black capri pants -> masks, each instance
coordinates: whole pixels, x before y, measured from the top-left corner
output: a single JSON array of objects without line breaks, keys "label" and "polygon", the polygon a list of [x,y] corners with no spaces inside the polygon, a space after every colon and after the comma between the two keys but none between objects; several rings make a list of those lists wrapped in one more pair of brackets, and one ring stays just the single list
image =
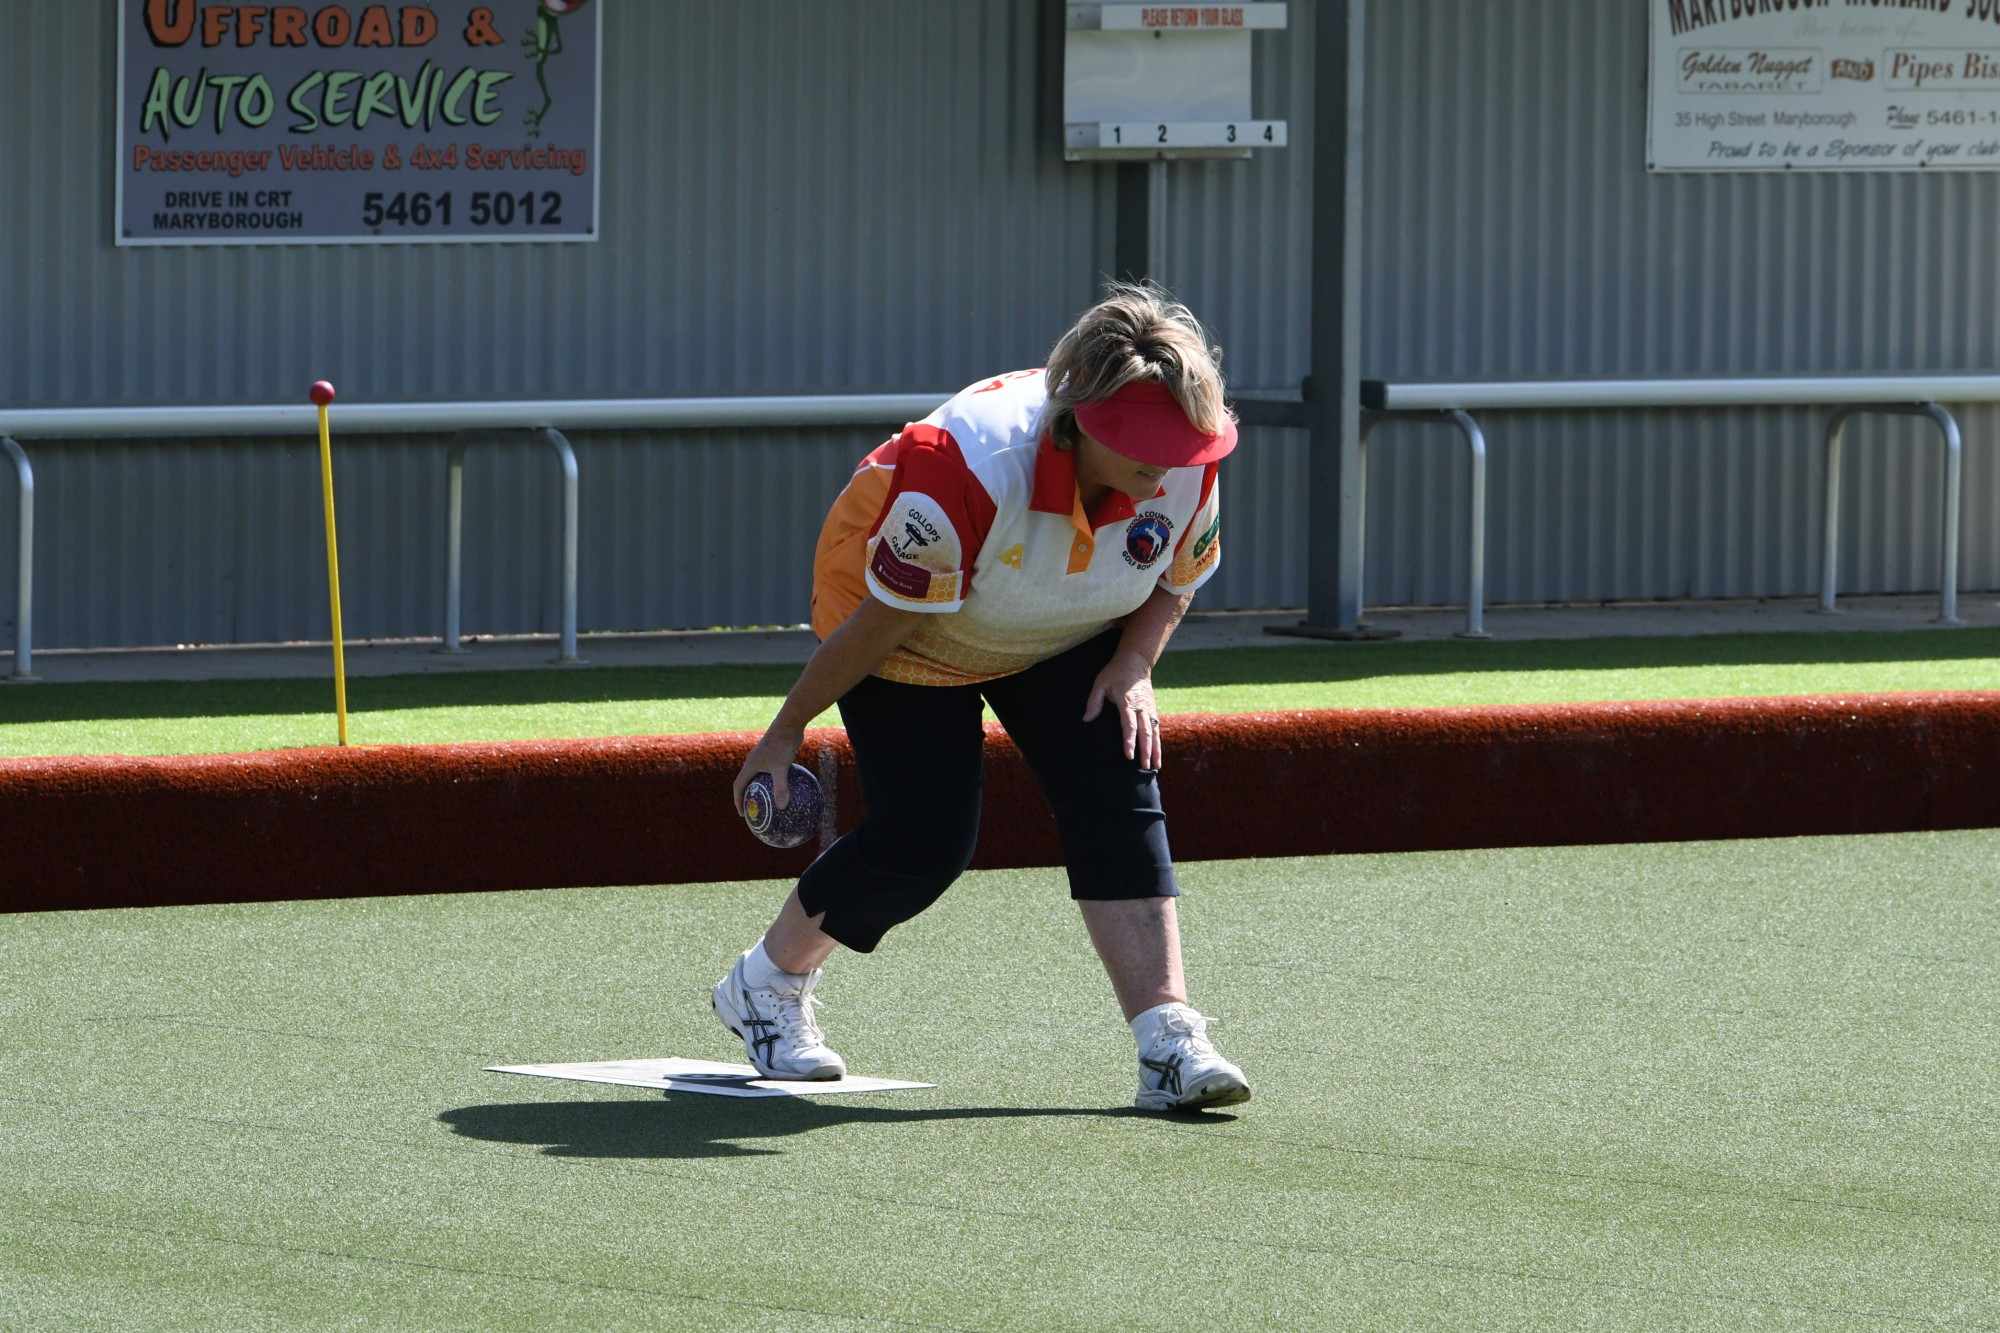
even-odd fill
[{"label": "black capri pants", "polygon": [[1116,701],[1108,700],[1094,721],[1081,721],[1092,685],[1117,648],[1120,631],[1115,627],[1058,656],[1006,677],[960,686],[916,686],[868,676],[838,703],[855,754],[866,805],[865,819],[814,862],[798,883],[799,901],[809,917],[823,913],[822,931],[856,952],[871,952],[888,930],[922,912],[940,897],[971,861],[978,831],[984,774],[982,700],[989,703],[1032,770],[1058,822],[1073,899],[1111,900],[1177,896],[1156,773],[1125,757]]}]

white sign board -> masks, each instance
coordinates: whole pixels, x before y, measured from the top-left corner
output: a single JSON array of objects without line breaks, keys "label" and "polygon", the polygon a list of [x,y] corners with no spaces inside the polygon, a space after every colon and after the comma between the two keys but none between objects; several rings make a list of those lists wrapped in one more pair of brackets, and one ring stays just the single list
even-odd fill
[{"label": "white sign board", "polygon": [[1251,150],[1286,147],[1286,121],[1256,118],[1252,111],[1253,29],[1283,29],[1287,22],[1287,4],[1275,2],[1231,5],[1068,4],[1064,73],[1065,157],[1072,161],[1098,161],[1249,157]]},{"label": "white sign board", "polygon": [[182,0],[120,0],[116,192],[120,246],[595,241],[597,234],[602,6],[586,8],[587,0],[436,0],[398,4],[231,5]]},{"label": "white sign board", "polygon": [[1662,172],[2000,169],[2000,0],[1652,0],[1648,169]]}]

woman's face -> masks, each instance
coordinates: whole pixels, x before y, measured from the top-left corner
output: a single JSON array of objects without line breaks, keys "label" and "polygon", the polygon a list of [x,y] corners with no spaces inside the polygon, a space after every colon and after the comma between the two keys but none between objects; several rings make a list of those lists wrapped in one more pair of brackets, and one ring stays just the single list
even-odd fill
[{"label": "woman's face", "polygon": [[1097,485],[1121,492],[1136,501],[1152,499],[1158,492],[1162,481],[1170,469],[1140,462],[1120,454],[1079,429],[1075,447],[1077,479],[1080,491],[1087,492]]}]

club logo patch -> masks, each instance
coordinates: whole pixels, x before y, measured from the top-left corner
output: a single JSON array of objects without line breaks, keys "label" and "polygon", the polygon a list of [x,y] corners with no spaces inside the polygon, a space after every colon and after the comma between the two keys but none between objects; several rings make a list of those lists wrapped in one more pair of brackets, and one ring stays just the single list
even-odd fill
[{"label": "club logo patch", "polygon": [[1173,524],[1165,516],[1153,511],[1145,511],[1136,517],[1128,528],[1123,555],[1128,564],[1141,569],[1151,568],[1167,551],[1171,543]]}]

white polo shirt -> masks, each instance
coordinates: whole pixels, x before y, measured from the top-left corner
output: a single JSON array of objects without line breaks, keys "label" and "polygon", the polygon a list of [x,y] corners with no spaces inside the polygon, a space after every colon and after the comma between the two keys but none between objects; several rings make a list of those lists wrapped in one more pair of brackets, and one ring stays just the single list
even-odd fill
[{"label": "white polo shirt", "polygon": [[875,673],[910,684],[965,684],[1012,674],[1079,644],[1139,608],[1156,587],[1191,594],[1213,575],[1221,560],[1217,464],[1172,469],[1152,499],[1140,502],[1114,491],[1086,514],[1077,488],[1073,453],[1055,449],[1040,431],[1047,390],[1044,372],[1028,369],[972,386],[868,455],[828,515],[816,555],[812,625],[823,640],[867,597],[932,615]]}]

